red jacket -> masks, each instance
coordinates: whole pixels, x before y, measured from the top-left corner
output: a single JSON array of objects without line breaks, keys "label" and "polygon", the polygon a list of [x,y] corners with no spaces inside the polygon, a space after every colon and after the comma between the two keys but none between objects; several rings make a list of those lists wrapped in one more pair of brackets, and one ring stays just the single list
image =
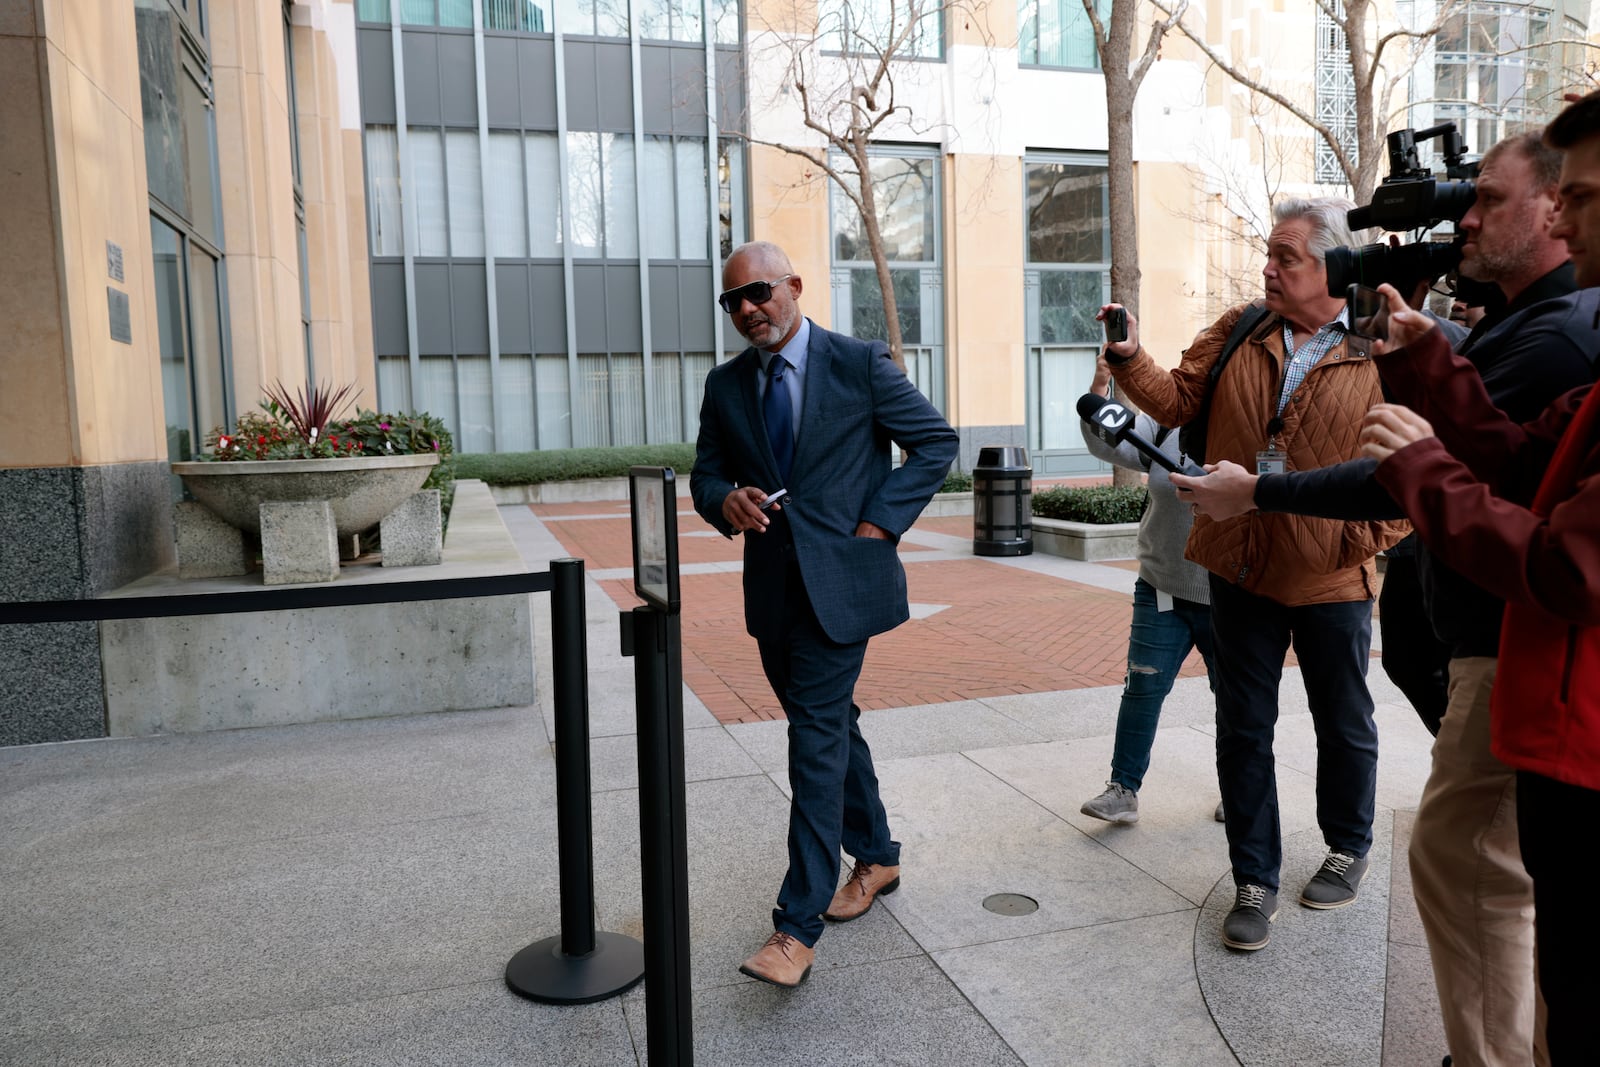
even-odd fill
[{"label": "red jacket", "polygon": [[1537,420],[1519,427],[1492,405],[1472,364],[1451,352],[1437,329],[1409,349],[1380,358],[1383,375],[1403,384],[1406,395],[1427,397],[1419,410],[1439,435],[1398,451],[1378,467],[1377,478],[1404,507],[1427,546],[1449,564],[1507,602],[1492,704],[1492,753],[1506,764],[1580,787],[1600,790],[1600,391],[1587,385],[1561,396]]}]

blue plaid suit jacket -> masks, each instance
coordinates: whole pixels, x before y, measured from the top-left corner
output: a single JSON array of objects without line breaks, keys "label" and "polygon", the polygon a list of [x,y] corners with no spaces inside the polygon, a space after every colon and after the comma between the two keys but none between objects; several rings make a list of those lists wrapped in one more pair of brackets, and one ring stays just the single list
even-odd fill
[{"label": "blue plaid suit jacket", "polygon": [[[804,403],[788,485],[781,485],[766,433],[757,382],[761,364],[755,347],[711,371],[706,381],[691,491],[698,514],[726,536],[734,536],[720,510],[728,493],[741,486],[790,490],[784,509],[805,587],[822,630],[835,642],[853,643],[893,628],[909,617],[905,577],[894,542],[853,536],[859,521],[871,522],[900,538],[941,486],[959,446],[955,431],[891,360],[886,343],[860,341],[813,325],[807,350]],[[766,533],[744,533],[744,596],[747,631],[759,640],[777,640],[783,622],[779,598],[769,595],[785,581],[783,541],[776,522]],[[904,465],[891,467],[892,443],[909,452]]]}]

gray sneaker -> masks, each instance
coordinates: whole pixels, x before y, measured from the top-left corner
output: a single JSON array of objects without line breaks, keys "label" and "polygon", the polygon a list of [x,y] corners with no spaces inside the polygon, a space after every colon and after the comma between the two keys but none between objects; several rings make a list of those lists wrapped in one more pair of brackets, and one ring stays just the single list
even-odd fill
[{"label": "gray sneaker", "polygon": [[1337,851],[1331,850],[1315,875],[1309,880],[1300,896],[1300,902],[1308,908],[1327,910],[1343,907],[1355,901],[1359,884],[1369,864],[1366,857],[1357,858]]},{"label": "gray sneaker", "polygon": [[1223,926],[1223,943],[1228,947],[1243,951],[1254,951],[1263,948],[1270,939],[1270,926],[1277,912],[1277,895],[1260,885],[1244,884],[1236,888],[1236,904],[1226,917]]},{"label": "gray sneaker", "polygon": [[1080,809],[1082,813],[1108,822],[1132,824],[1137,822],[1139,818],[1137,794],[1115,781],[1107,781],[1105,790],[1099,795],[1085,802]]}]

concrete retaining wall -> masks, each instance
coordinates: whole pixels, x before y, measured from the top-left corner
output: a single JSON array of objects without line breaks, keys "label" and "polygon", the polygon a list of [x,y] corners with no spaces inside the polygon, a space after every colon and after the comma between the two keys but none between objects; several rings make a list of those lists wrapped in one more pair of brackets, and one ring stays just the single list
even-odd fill
[{"label": "concrete retaining wall", "polygon": [[[110,736],[126,736],[535,704],[532,636],[533,596],[519,595],[323,609],[104,622],[100,631]],[[344,566],[340,583],[411,581],[519,572],[527,570],[483,482],[459,481],[441,566],[429,567]],[[261,576],[183,581],[167,571],[116,591],[118,597],[259,587]]]},{"label": "concrete retaining wall", "polygon": [[1035,551],[1073,559],[1088,561],[1134,558],[1137,552],[1138,523],[1092,524],[1034,517],[1031,521]]}]

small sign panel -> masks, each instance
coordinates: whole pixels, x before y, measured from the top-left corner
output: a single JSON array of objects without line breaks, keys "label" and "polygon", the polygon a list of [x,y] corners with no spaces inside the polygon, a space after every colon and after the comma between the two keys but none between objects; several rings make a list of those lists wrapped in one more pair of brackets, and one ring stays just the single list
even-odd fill
[{"label": "small sign panel", "polygon": [[110,335],[112,340],[131,345],[132,341],[131,322],[129,298],[127,294],[113,287],[107,287],[109,315]]},{"label": "small sign panel", "polygon": [[125,282],[123,248],[119,245],[107,240],[106,244],[108,276],[113,280],[119,282]]},{"label": "small sign panel", "polygon": [[680,608],[677,532],[677,499],[675,473],[671,467],[636,466],[630,469],[630,501],[632,525],[635,593],[653,609],[676,615]]}]

